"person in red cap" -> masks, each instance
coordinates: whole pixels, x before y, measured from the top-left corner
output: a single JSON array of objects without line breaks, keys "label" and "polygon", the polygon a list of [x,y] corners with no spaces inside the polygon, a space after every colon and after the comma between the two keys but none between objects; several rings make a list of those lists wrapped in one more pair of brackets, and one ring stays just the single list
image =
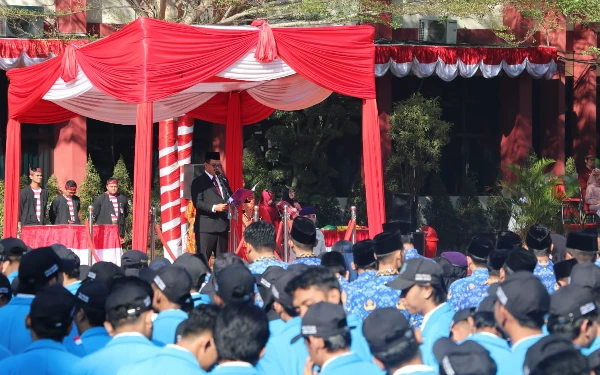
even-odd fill
[{"label": "person in red cap", "polygon": [[48,198],[48,194],[47,190],[41,187],[43,176],[41,168],[29,169],[29,177],[31,180],[31,184],[20,190],[20,200],[19,213],[20,221],[22,226],[29,225],[45,225],[45,214]]},{"label": "person in red cap", "polygon": [[80,224],[79,212],[80,210],[80,201],[79,197],[75,195],[77,190],[77,185],[75,181],[71,180],[66,182],[63,194],[56,197],[52,202],[49,213],[50,220],[53,225]]},{"label": "person in red cap", "polygon": [[585,168],[578,172],[578,181],[582,191],[582,195],[585,200],[586,194],[586,190],[589,178],[595,168],[595,152],[591,148],[588,153],[584,158],[585,164]]},{"label": "person in red cap", "polygon": [[128,215],[128,201],[126,197],[118,192],[118,180],[112,176],[107,182],[106,187],[107,191],[96,198],[93,203],[93,216],[97,224],[118,224],[121,240],[123,240],[125,232],[125,222]]}]

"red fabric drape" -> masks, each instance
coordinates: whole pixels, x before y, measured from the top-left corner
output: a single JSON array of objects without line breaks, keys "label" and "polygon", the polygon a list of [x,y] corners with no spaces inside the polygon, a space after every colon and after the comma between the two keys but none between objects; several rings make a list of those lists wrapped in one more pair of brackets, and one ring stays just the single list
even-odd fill
[{"label": "red fabric drape", "polygon": [[152,169],[153,113],[153,103],[138,104],[137,111],[136,129],[135,140],[135,151],[134,184],[135,192],[133,195],[133,221],[132,248],[145,252],[147,252],[148,244],[150,202]]},{"label": "red fabric drape", "polygon": [[362,130],[363,152],[364,178],[366,197],[369,234],[372,238],[382,231],[382,226],[385,221],[385,207],[382,164],[380,132],[377,104],[375,99],[363,100],[363,109],[362,113],[363,117]]},{"label": "red fabric drape", "polygon": [[[228,110],[230,93],[218,93],[203,105],[189,112],[188,115],[206,121],[219,124],[227,124]],[[245,91],[239,93],[241,105],[240,109],[241,125],[247,125],[254,124],[263,120],[271,115],[276,109],[267,107],[258,102]]]},{"label": "red fabric drape", "polygon": [[239,188],[243,187],[242,166],[243,135],[240,118],[241,114],[240,109],[241,111],[240,92],[232,92],[230,95],[227,117],[226,136],[225,149],[227,157],[227,169],[226,171],[232,190],[235,191]]},{"label": "red fabric drape", "polygon": [[4,208],[4,213],[3,234],[4,238],[17,236],[19,216],[19,186],[21,159],[21,123],[13,119],[9,119],[7,126],[5,177]]}]

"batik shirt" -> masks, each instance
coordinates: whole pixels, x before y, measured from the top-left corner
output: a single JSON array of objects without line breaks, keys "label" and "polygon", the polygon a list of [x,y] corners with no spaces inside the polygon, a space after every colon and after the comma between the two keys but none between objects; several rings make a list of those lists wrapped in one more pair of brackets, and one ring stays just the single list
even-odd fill
[{"label": "batik shirt", "polygon": [[352,283],[352,287],[347,294],[347,310],[349,313],[357,316],[364,321],[371,312],[378,308],[391,307],[395,307],[401,311],[408,320],[411,315],[403,308],[401,308],[400,297],[400,291],[392,289],[385,284],[397,278],[397,272],[393,270],[387,271],[378,272],[375,277],[362,279],[365,281],[356,280]]},{"label": "batik shirt", "polygon": [[251,263],[248,267],[252,274],[263,274],[269,266],[278,266],[284,269],[287,269],[288,264],[278,259],[274,256],[270,257],[259,257],[255,262]]},{"label": "batik shirt", "polygon": [[313,255],[309,256],[304,256],[298,257],[290,264],[305,264],[309,266],[317,266],[321,265],[321,260],[317,257]]},{"label": "batik shirt", "polygon": [[471,276],[456,281],[451,284],[449,289],[447,301],[452,309],[457,312],[464,309],[478,306],[482,299],[479,287],[486,285],[489,277],[489,273],[487,269],[481,268],[473,271]]},{"label": "batik shirt", "polygon": [[553,294],[555,290],[556,281],[554,273],[553,262],[550,260],[539,260],[533,272],[536,277],[538,277],[547,290],[549,294]]}]

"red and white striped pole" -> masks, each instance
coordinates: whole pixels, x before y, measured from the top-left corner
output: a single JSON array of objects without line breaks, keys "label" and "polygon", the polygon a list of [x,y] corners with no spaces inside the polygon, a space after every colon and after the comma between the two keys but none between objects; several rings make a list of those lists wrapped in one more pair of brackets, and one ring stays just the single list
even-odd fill
[{"label": "red and white striped pole", "polygon": [[[181,238],[180,191],[180,174],[178,162],[176,128],[175,120],[171,119],[159,122],[159,135],[158,139],[159,155],[160,196],[161,206],[161,225],[163,234],[168,246],[173,252],[175,257],[179,256],[182,252],[181,247],[182,242]],[[167,259],[173,262],[172,256],[165,250],[164,255]]]},{"label": "red and white striped pole", "polygon": [[181,234],[184,250],[186,247],[189,224],[185,215],[188,203],[188,201],[183,198],[184,180],[184,165],[192,163],[191,162],[193,138],[194,122],[194,118],[190,116],[184,115],[179,117],[177,129],[177,145],[178,163],[180,171],[180,202],[181,230]]}]

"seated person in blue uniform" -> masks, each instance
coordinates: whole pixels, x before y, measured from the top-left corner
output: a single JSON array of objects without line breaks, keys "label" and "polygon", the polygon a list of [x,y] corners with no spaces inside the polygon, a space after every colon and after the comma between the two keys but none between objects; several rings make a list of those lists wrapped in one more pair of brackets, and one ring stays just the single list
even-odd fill
[{"label": "seated person in blue uniform", "polygon": [[70,292],[75,295],[82,282],[79,279],[79,274],[80,260],[79,256],[72,251],[61,244],[53,244],[51,246],[61,260],[60,269],[61,267],[62,281],[62,285]]},{"label": "seated person in blue uniform", "polygon": [[545,317],[550,307],[550,298],[546,289],[538,278],[534,276],[532,272],[520,271],[508,276],[505,281],[499,284],[495,292],[497,300],[495,307],[495,316],[498,327],[506,334],[512,343],[511,354],[505,368],[506,374],[522,374],[526,351],[543,336],[542,327],[545,322]]},{"label": "seated person in blue uniform", "polygon": [[255,278],[245,266],[238,264],[232,264],[227,266],[218,272],[215,277],[215,294],[213,298],[213,303],[220,306],[224,306],[232,303],[245,302],[255,303]]},{"label": "seated person in blue uniform", "polygon": [[105,347],[83,358],[78,365],[72,366],[71,375],[114,375],[124,366],[142,361],[155,356],[160,352],[161,348],[153,344],[150,340],[152,333],[153,324],[152,320],[153,316],[152,304],[153,294],[152,288],[144,280],[131,276],[124,276],[113,281],[111,290],[105,304],[106,314],[105,328],[112,337]]},{"label": "seated person in blue uniform", "polygon": [[421,326],[421,336],[422,340],[421,349],[424,363],[437,370],[438,364],[433,355],[432,346],[440,338],[450,336],[450,326],[454,313],[446,301],[447,291],[444,284],[442,268],[436,263],[421,257],[416,259],[411,259],[404,264],[397,278],[387,284],[391,288],[402,291],[401,298],[402,303],[411,315],[418,314],[423,315],[423,322]]},{"label": "seated person in blue uniform", "polygon": [[111,339],[104,325],[106,317],[105,304],[109,294],[109,290],[107,285],[100,281],[86,281],[79,289],[76,295],[74,322],[79,333],[79,337],[74,340],[65,340],[64,344],[68,351],[80,357],[83,357],[102,349]]},{"label": "seated person in blue uniform", "polygon": [[346,267],[346,263],[344,257],[341,253],[332,251],[324,254],[321,258],[321,265],[331,270],[336,276],[340,284],[342,291],[346,292],[349,284],[348,277],[349,279],[349,272]]},{"label": "seated person in blue uniform", "polygon": [[190,294],[195,307],[202,304],[210,304],[210,297],[199,293],[199,291],[202,287],[208,274],[210,274],[210,269],[205,259],[205,254],[192,254],[186,252],[176,259],[173,264],[185,268],[192,278],[192,286],[190,290]]},{"label": "seated person in blue uniform", "polygon": [[555,291],[562,287],[563,287],[569,284],[569,280],[572,271],[574,267],[578,264],[576,259],[566,260],[561,262],[555,263],[553,267],[554,274],[556,281],[554,288]]},{"label": "seated person in blue uniform", "polygon": [[174,343],[177,326],[188,317],[187,313],[193,306],[190,293],[192,286],[192,278],[185,268],[175,265],[169,265],[159,270],[151,285],[153,290],[153,309],[159,313],[153,323],[152,341],[164,345]]},{"label": "seated person in blue uniform", "polygon": [[[596,307],[600,306],[600,268],[593,264],[588,262],[589,263],[577,264],[573,267],[570,277],[570,285],[575,285],[584,287],[594,295]],[[589,348],[582,348],[582,353],[588,357],[593,352],[600,349],[600,315],[599,317],[599,327],[595,339]]]},{"label": "seated person in blue uniform", "polygon": [[264,350],[269,337],[268,319],[260,308],[250,303],[236,303],[227,305],[218,314],[213,333],[219,360],[217,367],[210,373],[214,375],[260,375],[259,371],[255,367]]},{"label": "seated person in blue uniform", "polygon": [[58,283],[60,270],[59,265],[60,260],[53,250],[49,247],[43,247],[30,252],[23,255],[19,267],[19,284],[15,295],[7,305],[0,309],[0,322],[2,322],[2,329],[0,329],[0,346],[4,347],[14,354],[21,354],[32,341],[31,335],[25,324],[25,318],[29,313],[31,304],[35,296],[44,286],[51,285]]},{"label": "seated person in blue uniform", "polygon": [[276,300],[272,292],[272,287],[275,282],[287,274],[286,270],[278,266],[269,266],[257,281],[257,287],[263,302],[263,310],[267,315],[269,321],[270,339],[278,334],[285,326],[285,322],[290,319],[283,321],[275,307]]},{"label": "seated person in blue uniform", "polygon": [[0,308],[4,306],[9,303],[12,298],[12,291],[11,284],[6,276],[2,274],[0,274]]},{"label": "seated person in blue uniform", "polygon": [[316,230],[315,223],[308,218],[299,216],[293,220],[293,224],[288,242],[289,246],[293,251],[296,258],[291,264],[297,264],[299,263],[311,266],[320,265],[321,263],[320,259],[313,253],[313,249],[316,245],[317,242],[316,237]]},{"label": "seated person in blue uniform", "polygon": [[477,236],[472,238],[467,250],[467,260],[468,268],[471,272],[471,275],[463,279],[457,280],[449,286],[448,297],[448,303],[455,312],[465,309],[477,306],[481,301],[484,298],[478,294],[476,289],[487,284],[489,276],[487,265],[489,254],[493,251],[494,245],[490,239]]},{"label": "seated person in blue uniform", "polygon": [[468,308],[459,311],[455,313],[451,322],[450,327],[450,334],[449,338],[456,342],[462,342],[474,333],[473,315],[475,311],[475,308]]},{"label": "seated person in blue uniform", "polygon": [[547,321],[547,327],[550,334],[554,334],[562,336],[572,341],[574,345],[581,349],[586,348],[590,348],[597,335],[598,325],[598,312],[593,293],[589,290],[582,286],[571,284],[560,289],[551,296],[550,311]]},{"label": "seated person in blue uniform", "polygon": [[523,367],[520,373],[524,373],[530,375],[588,375],[593,368],[590,368],[588,361],[572,344],[570,340],[564,337],[556,335],[549,335],[542,338],[527,351]]},{"label": "seated person in blue uniform", "polygon": [[554,292],[554,287],[556,283],[553,267],[553,263],[550,258],[553,246],[549,231],[546,227],[539,225],[532,225],[528,231],[525,242],[528,250],[532,251],[536,257],[538,262],[534,270],[534,275],[540,279],[550,294]]},{"label": "seated person in blue uniform", "polygon": [[579,264],[589,262],[594,263],[598,258],[598,244],[597,235],[581,232],[570,232],[567,236],[565,260],[576,259]]},{"label": "seated person in blue uniform", "polygon": [[28,249],[24,242],[17,238],[8,237],[0,240],[0,257],[1,273],[6,276],[11,284],[18,275],[18,272],[21,258],[28,250]]},{"label": "seated person in blue uniform", "polygon": [[173,374],[200,375],[208,373],[217,361],[217,352],[213,337],[213,331],[220,308],[215,305],[208,305],[204,304],[193,309],[189,314],[189,318],[182,322],[177,329],[177,344],[167,344],[156,356],[137,363],[122,367],[117,375],[160,375]]},{"label": "seated person in blue uniform", "polygon": [[496,375],[497,371],[497,366],[487,350],[480,345],[473,341],[468,341],[458,344],[447,338],[441,338],[433,345],[433,350],[435,357],[440,364],[440,375],[453,375],[458,374],[481,375]]},{"label": "seated person in blue uniform", "polygon": [[388,374],[393,375],[405,374],[406,375],[437,375],[438,373],[431,367],[423,364],[418,341],[412,328],[409,322],[401,312],[394,308],[387,308],[377,309],[367,317],[363,324],[363,334],[368,343],[375,362],[378,366]]},{"label": "seated person in blue uniform", "polygon": [[31,332],[32,342],[22,353],[8,358],[0,362],[0,372],[5,375],[56,374],[68,373],[73,365],[77,364],[79,358],[69,352],[63,347],[62,342],[71,329],[75,304],[75,297],[60,285],[53,285],[42,288],[33,300],[29,314],[26,318],[24,323]]},{"label": "seated person in blue uniform", "polygon": [[244,231],[244,240],[246,243],[247,254],[250,264],[248,267],[252,274],[261,274],[270,266],[278,266],[282,268],[287,268],[287,263],[279,260],[275,254],[276,244],[276,231],[273,225],[265,221],[258,221],[250,224]]},{"label": "seated person in blue uniform", "polygon": [[301,333],[291,340],[292,344],[302,339],[309,353],[309,357],[305,364],[305,373],[312,373],[314,366],[319,367],[319,374],[328,375],[354,373],[368,375],[383,375],[382,370],[370,361],[364,361],[357,355],[350,350],[351,338],[350,331],[357,328],[349,325],[343,307],[339,304],[334,304],[327,302],[320,302],[310,306],[302,318]]}]

